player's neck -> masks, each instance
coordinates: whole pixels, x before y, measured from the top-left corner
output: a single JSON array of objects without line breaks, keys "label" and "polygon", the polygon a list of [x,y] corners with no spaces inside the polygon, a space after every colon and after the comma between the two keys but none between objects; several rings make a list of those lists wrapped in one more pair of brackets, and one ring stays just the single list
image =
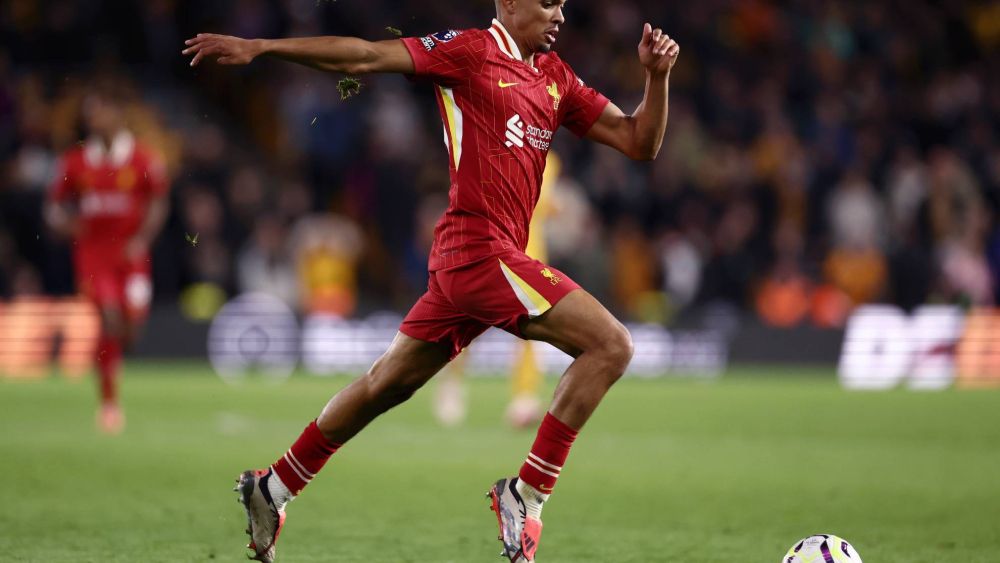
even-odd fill
[{"label": "player's neck", "polygon": [[506,32],[508,36],[515,44],[522,61],[530,66],[534,67],[535,51],[530,46],[530,44],[510,31],[514,28],[498,17],[495,21],[499,22]]},{"label": "player's neck", "polygon": [[530,66],[534,67],[535,53],[526,42],[520,38],[512,36],[517,45],[522,61]]},{"label": "player's neck", "polygon": [[123,132],[124,128],[117,128],[115,129],[94,134],[105,150],[110,151],[115,141]]}]

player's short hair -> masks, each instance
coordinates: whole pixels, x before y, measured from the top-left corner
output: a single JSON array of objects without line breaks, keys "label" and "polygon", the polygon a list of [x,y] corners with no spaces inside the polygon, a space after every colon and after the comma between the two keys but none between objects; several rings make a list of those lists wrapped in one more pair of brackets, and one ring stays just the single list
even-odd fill
[{"label": "player's short hair", "polygon": [[107,103],[120,107],[124,106],[131,100],[132,94],[130,88],[123,79],[112,76],[102,76],[94,80],[88,85],[83,99],[95,98]]}]

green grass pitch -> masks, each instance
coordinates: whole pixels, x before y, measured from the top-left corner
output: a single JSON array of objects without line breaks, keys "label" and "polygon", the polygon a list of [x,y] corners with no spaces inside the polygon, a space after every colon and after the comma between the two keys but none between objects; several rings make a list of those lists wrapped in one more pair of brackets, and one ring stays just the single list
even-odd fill
[{"label": "green grass pitch", "polygon": [[[579,438],[544,515],[546,524],[538,562],[703,562],[776,563],[795,539],[830,531],[850,540],[868,563],[996,563],[1000,555],[1000,391],[848,393],[838,389],[830,372],[743,370],[713,382],[626,379],[616,386]],[[202,364],[131,364],[123,389],[129,428],[115,439],[95,433],[91,381],[0,382],[0,465],[4,505],[0,513],[0,561],[72,562],[243,561],[244,515],[230,489],[239,470],[272,462],[347,378],[296,377],[283,385],[225,385]],[[465,427],[443,430],[431,419],[429,389],[382,418],[342,449],[301,497],[291,504],[277,559],[284,562],[499,562],[495,520],[483,495],[494,480],[517,470],[534,435],[510,431],[500,422],[508,386],[502,378],[470,381],[471,415]]]}]

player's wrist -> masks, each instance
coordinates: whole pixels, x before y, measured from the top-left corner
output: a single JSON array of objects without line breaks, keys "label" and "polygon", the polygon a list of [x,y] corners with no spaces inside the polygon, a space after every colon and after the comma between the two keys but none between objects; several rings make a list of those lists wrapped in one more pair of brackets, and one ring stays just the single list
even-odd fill
[{"label": "player's wrist", "polygon": [[670,69],[664,70],[660,70],[647,68],[646,73],[647,79],[655,81],[658,80],[668,80],[670,75]]},{"label": "player's wrist", "polygon": [[252,59],[257,58],[258,56],[270,54],[273,50],[273,41],[266,39],[253,39],[249,40],[250,48],[250,54]]}]

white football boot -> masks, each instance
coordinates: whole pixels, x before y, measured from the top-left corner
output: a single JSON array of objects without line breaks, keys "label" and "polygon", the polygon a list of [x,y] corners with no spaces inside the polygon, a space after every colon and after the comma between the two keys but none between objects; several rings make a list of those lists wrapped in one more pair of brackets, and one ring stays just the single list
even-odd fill
[{"label": "white football boot", "polygon": [[255,552],[248,558],[266,563],[273,563],[275,556],[275,544],[285,521],[285,511],[276,507],[268,487],[268,480],[271,476],[270,469],[244,471],[239,477],[234,491],[240,492],[238,500],[244,507],[247,517],[247,526],[246,533],[252,538],[247,547]]},{"label": "white football boot", "polygon": [[517,477],[497,480],[486,496],[491,500],[491,509],[497,516],[499,528],[499,534],[498,539],[503,543],[503,551],[500,555],[507,558],[513,563],[534,563],[535,554],[540,540],[542,525],[541,520],[527,516],[525,506],[521,497],[516,488]]}]

